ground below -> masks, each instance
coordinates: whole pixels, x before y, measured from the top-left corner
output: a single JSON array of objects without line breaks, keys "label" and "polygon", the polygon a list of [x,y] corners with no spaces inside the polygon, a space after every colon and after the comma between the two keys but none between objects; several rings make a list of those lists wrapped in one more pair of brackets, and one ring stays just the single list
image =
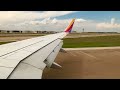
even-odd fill
[{"label": "ground below", "polygon": [[55,61],[62,66],[62,68],[54,67],[50,68],[46,68],[44,69],[42,78],[45,79],[117,79],[115,78],[119,79],[120,77],[120,49],[110,49],[106,50],[102,49],[103,50],[75,50],[67,51],[67,53],[64,53],[60,52],[57,57]]}]

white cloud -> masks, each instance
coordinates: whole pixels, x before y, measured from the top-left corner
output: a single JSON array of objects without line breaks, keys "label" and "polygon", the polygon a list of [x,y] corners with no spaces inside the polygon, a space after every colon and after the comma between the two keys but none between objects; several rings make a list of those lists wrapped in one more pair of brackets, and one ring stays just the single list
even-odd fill
[{"label": "white cloud", "polygon": [[120,24],[115,23],[115,18],[111,18],[111,22],[110,23],[102,22],[104,23],[99,23],[95,26],[99,29],[115,29],[120,28]]},{"label": "white cloud", "polygon": [[[35,18],[30,18],[29,20],[29,17],[27,15],[23,14],[25,15],[24,18],[18,19],[17,18],[17,23],[15,20],[14,23],[8,23],[7,19],[6,22],[8,24],[5,24],[1,26],[0,25],[0,29],[7,30],[34,30],[32,31],[36,30],[49,31],[49,30],[52,31],[50,30],[57,31],[64,31],[64,30],[68,25],[70,22],[72,18],[70,19],[57,19],[57,17],[55,18],[48,17],[50,16],[49,14],[47,18],[43,18],[41,17],[39,18],[38,19],[37,14],[35,14],[37,12],[27,12],[30,13],[35,13],[30,15],[32,16],[31,17],[35,16],[33,17]],[[97,23],[91,20],[87,20],[82,18],[76,18],[75,23],[73,27],[74,28],[73,30],[80,32],[81,32],[84,27],[85,32],[86,31],[96,31],[96,25]],[[24,21],[25,16],[28,18],[25,20]],[[12,15],[8,17],[12,17],[15,15]],[[9,20],[9,22],[14,22],[11,20]],[[39,12],[42,13],[46,13],[44,12]],[[21,13],[18,14],[20,18],[20,16],[19,14]],[[24,11],[23,13],[25,13]],[[54,16],[56,16],[55,14]],[[40,18],[41,18],[42,18],[41,20]]]},{"label": "white cloud", "polygon": [[55,17],[64,15],[76,12],[74,11],[51,11],[37,12],[33,11],[35,12],[31,11],[33,12],[27,11],[0,11],[0,23],[7,24],[12,23],[16,23],[21,22],[34,20],[38,19],[42,19],[50,17]]},{"label": "white cloud", "polygon": [[116,24],[106,23],[99,23],[98,25],[97,23],[97,28],[102,28],[100,29],[104,28],[109,29],[116,28],[120,28],[120,24]]},{"label": "white cloud", "polygon": [[[43,29],[45,30],[44,26],[46,25],[47,28],[47,25],[45,24],[57,24],[57,19],[56,19],[54,17],[56,17],[66,15],[71,13],[75,13],[77,11],[38,11],[40,12],[32,11],[0,11],[0,24],[3,26],[0,26],[0,29],[9,30],[15,29],[18,30],[16,29],[20,30],[19,29],[23,30],[21,29],[28,30],[32,30],[39,29],[39,30]],[[54,18],[52,19],[50,18]]]},{"label": "white cloud", "polygon": [[56,18],[54,18],[51,23],[56,24],[58,23],[56,22],[58,22]]},{"label": "white cloud", "polygon": [[[46,18],[40,21],[41,20],[36,20],[21,22],[23,23],[10,24],[4,25],[4,28],[2,26],[2,29],[5,29],[5,28],[11,30],[41,30],[45,31],[43,30],[48,31],[46,30],[50,31],[48,30],[59,31],[63,31],[68,25],[72,19],[62,19],[64,20],[53,18],[52,20],[49,16],[49,18]],[[81,27],[81,22],[77,21],[76,23],[75,21],[75,29],[77,26],[77,28]],[[80,20],[84,20],[84,24],[83,22],[84,25],[85,21],[88,21],[86,20],[82,19]]]},{"label": "white cloud", "polygon": [[112,26],[115,22],[115,18],[112,18],[111,21]]},{"label": "white cloud", "polygon": [[42,19],[43,18],[54,17],[60,16],[68,14],[75,12],[77,11],[47,11],[42,13],[41,14]]},{"label": "white cloud", "polygon": [[[76,12],[77,11],[43,11],[45,12],[41,11],[38,12],[34,11],[0,11],[0,29],[9,30],[44,30],[48,31],[46,30],[62,31],[66,28],[71,20],[72,19],[58,19],[57,17],[65,15]],[[116,23],[115,22],[115,18],[111,18],[111,21],[109,23],[105,22],[103,22],[99,23],[91,20],[87,20],[82,18],[76,18],[75,24],[74,26],[74,30],[78,31],[82,31],[83,27],[85,31],[95,31],[99,30],[104,31],[106,30],[107,31],[111,29],[120,29],[120,24]]]},{"label": "white cloud", "polygon": [[50,17],[48,18],[43,19],[45,20],[40,21],[40,23],[45,24],[49,24],[51,22],[51,18]]},{"label": "white cloud", "polygon": [[76,22],[85,22],[86,20],[81,18],[80,19],[76,19]]}]

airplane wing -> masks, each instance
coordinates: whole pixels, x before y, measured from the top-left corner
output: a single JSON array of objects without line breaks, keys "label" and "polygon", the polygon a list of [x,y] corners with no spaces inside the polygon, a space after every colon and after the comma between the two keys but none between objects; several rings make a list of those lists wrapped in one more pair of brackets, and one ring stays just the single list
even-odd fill
[{"label": "airplane wing", "polygon": [[63,42],[61,39],[71,32],[73,25],[75,21],[75,19],[73,19],[66,29],[65,30],[65,31],[60,33],[48,35],[47,36],[43,36],[30,39],[20,41],[6,44],[2,45],[0,45],[0,79],[41,79],[42,77],[42,73],[45,67],[51,67],[52,63],[53,64],[56,57],[60,49],[62,48]]}]

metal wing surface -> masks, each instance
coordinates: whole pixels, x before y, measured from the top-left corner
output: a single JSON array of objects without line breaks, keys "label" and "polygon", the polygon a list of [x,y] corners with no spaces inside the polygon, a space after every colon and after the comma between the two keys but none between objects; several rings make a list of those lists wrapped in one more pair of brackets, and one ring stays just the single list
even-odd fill
[{"label": "metal wing surface", "polygon": [[30,39],[20,41],[7,44],[1,45],[0,46],[0,79],[41,79],[42,77],[42,73],[44,69],[46,66],[51,67],[52,63],[53,64],[56,57],[60,49],[62,48],[63,42],[61,39],[65,37],[70,32],[71,32],[75,19],[73,19],[64,32],[53,34],[45,36],[38,37]]}]

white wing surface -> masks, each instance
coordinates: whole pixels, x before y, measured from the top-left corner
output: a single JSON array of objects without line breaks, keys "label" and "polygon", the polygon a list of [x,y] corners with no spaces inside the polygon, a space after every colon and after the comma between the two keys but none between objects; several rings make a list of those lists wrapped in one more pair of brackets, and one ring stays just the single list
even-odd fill
[{"label": "white wing surface", "polygon": [[50,67],[53,63],[57,55],[63,44],[63,41],[61,39],[66,36],[69,32],[71,32],[75,19],[73,19],[69,25],[65,30],[64,32],[55,34],[48,35],[30,39],[20,41],[7,44],[1,45],[0,46],[0,79],[40,79],[42,78],[42,74],[43,70],[46,66]]}]

